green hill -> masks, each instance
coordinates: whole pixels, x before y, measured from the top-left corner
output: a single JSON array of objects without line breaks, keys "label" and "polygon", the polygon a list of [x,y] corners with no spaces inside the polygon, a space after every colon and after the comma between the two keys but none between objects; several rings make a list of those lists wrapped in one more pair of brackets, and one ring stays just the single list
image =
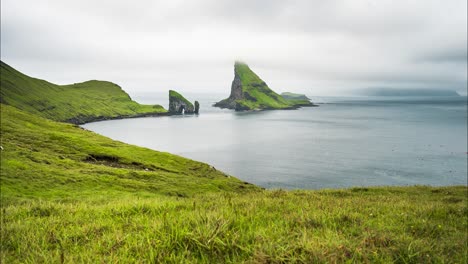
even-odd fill
[{"label": "green hill", "polygon": [[117,196],[121,193],[137,193],[141,195],[155,193],[181,196],[185,197],[193,194],[219,190],[228,191],[242,191],[248,189],[257,189],[253,185],[245,184],[205,164],[167,153],[159,152],[118,142],[104,137],[70,124],[59,123],[26,113],[9,106],[1,104],[1,144],[3,149],[1,159],[2,165],[1,176],[3,201],[27,197],[63,199],[94,195]]},{"label": "green hill", "polygon": [[[216,103],[214,106],[224,108],[235,109],[236,111],[249,110],[283,109],[294,109],[300,106],[298,102],[294,101],[288,101],[278,94],[269,88],[267,84],[251,70],[247,64],[240,62],[236,62],[234,68],[235,76],[231,88],[231,94],[228,98]],[[302,100],[300,103],[304,103]]]},{"label": "green hill", "polygon": [[0,62],[1,71],[0,86],[0,102],[6,104],[14,106],[18,108],[37,115],[54,120],[80,124],[92,121],[115,118],[149,115],[165,113],[166,111],[161,105],[143,105],[131,100],[128,94],[121,89],[118,85],[110,82],[94,80],[70,85],[58,85],[42,80],[30,77],[19,72],[3,62]]}]

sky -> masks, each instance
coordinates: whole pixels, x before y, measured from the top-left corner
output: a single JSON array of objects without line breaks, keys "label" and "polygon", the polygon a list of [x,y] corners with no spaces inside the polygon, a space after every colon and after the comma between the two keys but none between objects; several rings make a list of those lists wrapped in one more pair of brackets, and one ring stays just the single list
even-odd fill
[{"label": "sky", "polygon": [[167,93],[168,88],[184,92],[195,92],[229,94],[235,60],[245,61],[276,92],[293,91],[313,96],[352,94],[356,89],[377,87],[407,89],[427,88],[455,90],[465,95],[467,90],[467,0],[290,0],[169,0],[165,1],[151,0],[128,1],[114,0],[1,0],[1,60],[26,74],[60,84],[68,84],[94,79],[111,81],[118,84],[131,95],[141,93]]}]

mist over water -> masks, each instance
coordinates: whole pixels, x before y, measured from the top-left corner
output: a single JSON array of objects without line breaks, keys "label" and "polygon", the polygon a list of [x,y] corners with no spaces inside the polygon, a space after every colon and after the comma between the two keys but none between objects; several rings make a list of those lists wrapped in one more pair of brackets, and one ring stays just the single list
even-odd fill
[{"label": "mist over water", "polygon": [[[210,164],[218,169],[246,181],[268,188],[307,189],[385,185],[442,185],[467,184],[467,97],[455,97],[422,98],[416,97],[383,98],[357,97],[352,98],[322,97],[312,97],[313,102],[324,103],[317,107],[286,111],[238,112],[210,107],[214,102],[223,99],[223,95],[193,94],[183,94],[190,101],[198,100],[201,104],[200,115],[184,116],[157,117],[104,121],[87,124],[83,127],[117,140],[179,155]],[[166,96],[156,97],[141,95],[133,98],[142,103],[159,103],[167,108],[168,100]]]}]

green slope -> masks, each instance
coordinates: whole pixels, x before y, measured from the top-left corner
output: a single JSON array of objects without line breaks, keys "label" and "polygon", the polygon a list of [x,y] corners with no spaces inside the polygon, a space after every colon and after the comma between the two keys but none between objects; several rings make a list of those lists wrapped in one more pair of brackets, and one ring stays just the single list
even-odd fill
[{"label": "green slope", "polygon": [[121,117],[125,117],[165,113],[166,111],[162,106],[156,105],[141,105],[134,101],[117,85],[111,82],[99,81],[94,80],[70,85],[56,85],[43,80],[38,79],[27,76],[9,66],[5,62],[0,62],[1,66],[0,93],[0,102],[11,105],[26,111],[49,119],[79,124],[91,121]]},{"label": "green slope", "polygon": [[55,122],[18,110],[13,107],[1,104],[1,111],[1,171],[1,190],[3,202],[26,197],[39,198],[52,197],[57,199],[74,198],[93,195],[115,196],[120,193],[159,194],[186,196],[209,191],[240,191],[257,188],[224,174],[208,165],[167,153],[159,152],[118,142],[82,129],[74,125]]}]

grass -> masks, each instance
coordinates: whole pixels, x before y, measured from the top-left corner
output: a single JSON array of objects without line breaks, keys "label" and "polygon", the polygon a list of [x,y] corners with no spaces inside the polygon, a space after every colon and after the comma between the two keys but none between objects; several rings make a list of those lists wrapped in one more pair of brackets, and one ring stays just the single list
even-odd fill
[{"label": "grass", "polygon": [[359,188],[343,190],[305,191],[265,191],[245,193],[210,193],[186,197],[155,196],[151,197],[141,197],[132,195],[112,198],[91,196],[79,199],[55,200],[34,199],[2,205],[2,233],[1,256],[4,263],[62,262],[113,263],[143,262],[160,263],[300,263],[467,263],[467,210],[466,187],[445,187],[435,188],[420,186],[412,187]]},{"label": "grass", "polygon": [[138,195],[149,195],[153,193],[180,196],[188,196],[198,193],[213,191],[240,191],[258,188],[252,185],[246,184],[217,170],[209,165],[167,153],[159,152],[118,142],[82,129],[74,125],[56,122],[35,116],[6,105],[1,105],[1,145],[3,149],[1,153],[1,183],[2,201],[19,200],[24,198],[45,199],[67,199],[93,195],[115,197],[130,193],[138,193]]},{"label": "grass", "polygon": [[166,111],[161,105],[141,105],[134,101],[117,85],[111,82],[99,81],[94,80],[70,85],[58,85],[42,80],[30,77],[21,73],[9,66],[4,62],[0,62],[1,71],[0,88],[0,102],[6,104],[11,105],[33,114],[57,121],[64,121],[79,124],[92,121],[112,118],[138,116],[145,115],[165,113]]}]

